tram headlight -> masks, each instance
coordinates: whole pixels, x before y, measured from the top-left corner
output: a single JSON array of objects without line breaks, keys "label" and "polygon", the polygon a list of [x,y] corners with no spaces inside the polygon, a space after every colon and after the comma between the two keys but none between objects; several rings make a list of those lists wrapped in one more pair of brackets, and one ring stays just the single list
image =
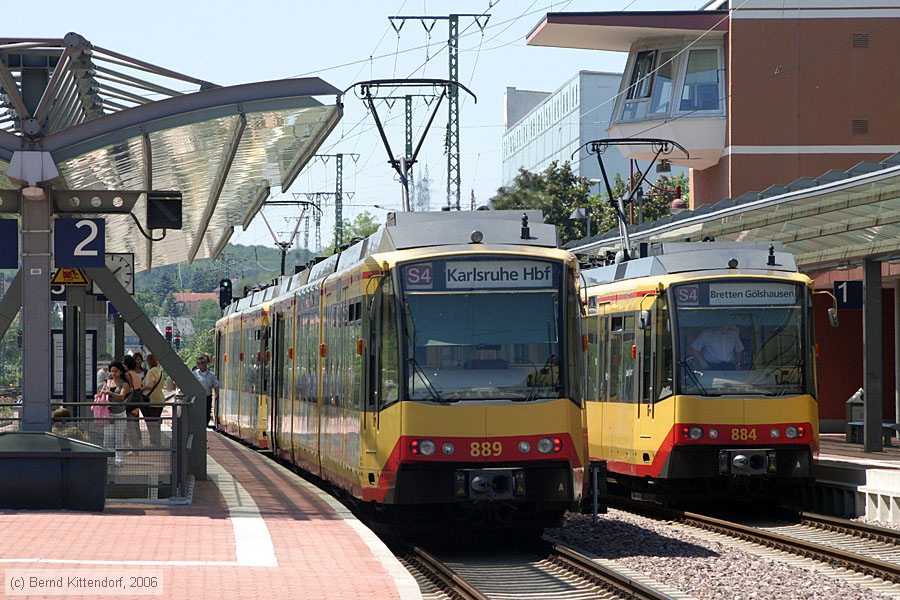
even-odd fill
[{"label": "tram headlight", "polygon": [[719,435],[719,434],[718,430],[713,428],[708,431],[708,434],[709,438],[713,439],[717,439]]},{"label": "tram headlight", "polygon": [[538,441],[537,449],[540,453],[544,454],[548,454],[553,451],[553,441],[549,438],[543,438]]},{"label": "tram headlight", "polygon": [[780,437],[780,430],[777,428],[772,428],[770,431],[770,437],[774,439]]},{"label": "tram headlight", "polygon": [[689,427],[689,438],[693,440],[700,440],[703,436],[703,429],[697,426]]},{"label": "tram headlight", "polygon": [[526,454],[530,452],[531,450],[531,445],[529,442],[525,441],[520,441],[518,445],[518,448],[521,453]]},{"label": "tram headlight", "polygon": [[447,442],[442,445],[442,452],[446,455],[450,455],[454,453],[455,449],[454,444],[450,442]]},{"label": "tram headlight", "polygon": [[424,456],[430,456],[434,454],[436,448],[434,442],[430,440],[421,440],[419,445],[419,449],[420,453]]},{"label": "tram headlight", "polygon": [[797,427],[793,426],[790,426],[786,427],[785,432],[786,437],[790,439],[794,439],[798,437],[798,432]]}]

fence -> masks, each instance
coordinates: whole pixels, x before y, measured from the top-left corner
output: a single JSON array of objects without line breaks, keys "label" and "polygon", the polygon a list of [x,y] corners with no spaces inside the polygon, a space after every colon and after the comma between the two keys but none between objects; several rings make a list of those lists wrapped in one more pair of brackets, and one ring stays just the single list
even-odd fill
[{"label": "fence", "polygon": [[[52,432],[62,436],[78,439],[114,450],[117,454],[107,462],[107,497],[113,499],[171,499],[184,498],[189,495],[189,467],[192,442],[189,426],[189,413],[194,400],[179,399],[156,405],[142,404],[141,407],[158,407],[156,412],[144,411],[140,416],[114,415],[107,417],[97,417],[91,407],[100,406],[93,402],[52,404],[51,411],[63,405],[70,411],[72,417],[53,420]],[[0,432],[21,430],[22,402],[11,398],[0,398]]]}]

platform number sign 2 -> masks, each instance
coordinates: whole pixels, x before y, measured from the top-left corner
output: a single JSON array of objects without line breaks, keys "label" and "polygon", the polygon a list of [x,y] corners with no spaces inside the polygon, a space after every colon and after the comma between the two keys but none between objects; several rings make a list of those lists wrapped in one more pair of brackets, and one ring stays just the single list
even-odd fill
[{"label": "platform number sign 2", "polygon": [[56,267],[103,267],[105,263],[105,221],[101,219],[69,218],[60,218],[56,220],[54,235],[54,258]]}]

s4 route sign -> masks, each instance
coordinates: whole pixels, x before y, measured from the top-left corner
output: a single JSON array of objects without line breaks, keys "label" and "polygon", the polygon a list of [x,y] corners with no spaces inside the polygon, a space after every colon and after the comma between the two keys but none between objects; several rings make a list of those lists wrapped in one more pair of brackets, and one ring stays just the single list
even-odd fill
[{"label": "s4 route sign", "polygon": [[71,218],[58,218],[55,223],[54,234],[54,261],[57,267],[103,267],[105,263],[105,220],[101,219]]}]

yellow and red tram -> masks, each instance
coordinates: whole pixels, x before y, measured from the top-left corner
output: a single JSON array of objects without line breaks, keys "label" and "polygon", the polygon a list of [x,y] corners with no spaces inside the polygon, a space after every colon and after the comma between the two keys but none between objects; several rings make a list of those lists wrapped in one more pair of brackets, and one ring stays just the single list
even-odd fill
[{"label": "yellow and red tram", "polygon": [[557,246],[555,227],[542,223],[540,212],[523,212],[479,211],[464,213],[392,213],[380,231],[305,270],[230,306],[216,326],[222,399],[216,409],[216,427],[278,456],[341,488],[385,522],[423,525],[431,515],[447,525],[534,527],[555,525],[581,501],[586,458],[584,417],[580,399],[582,344],[576,258]]},{"label": "yellow and red tram", "polygon": [[797,270],[794,258],[768,244],[702,242],[651,245],[646,256],[584,271],[587,314],[583,328],[588,338],[585,408],[591,460],[606,460],[611,481],[629,487],[634,497],[708,496],[710,492],[729,493],[810,481],[813,476],[813,457],[818,453],[818,418],[812,318],[812,281]]}]

